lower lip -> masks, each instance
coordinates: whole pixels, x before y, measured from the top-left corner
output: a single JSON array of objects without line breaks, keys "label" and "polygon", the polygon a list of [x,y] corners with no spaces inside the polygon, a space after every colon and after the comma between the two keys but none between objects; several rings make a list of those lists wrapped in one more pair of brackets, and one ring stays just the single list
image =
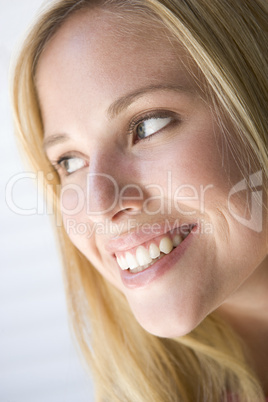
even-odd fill
[{"label": "lower lip", "polygon": [[121,279],[124,286],[130,289],[134,289],[144,287],[148,285],[159,278],[174,267],[175,264],[178,263],[190,245],[197,230],[195,226],[188,236],[184,239],[180,245],[175,248],[172,252],[166,255],[159,260],[143,271],[136,273],[132,273],[128,270],[120,270]]}]

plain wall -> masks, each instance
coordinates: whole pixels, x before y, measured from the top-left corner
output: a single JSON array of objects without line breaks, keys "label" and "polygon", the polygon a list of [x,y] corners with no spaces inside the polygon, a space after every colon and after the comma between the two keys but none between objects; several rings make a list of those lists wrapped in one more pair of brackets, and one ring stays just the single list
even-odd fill
[{"label": "plain wall", "polygon": [[[16,49],[18,41],[42,3],[40,0],[0,0],[0,119],[1,125],[0,192],[1,196],[0,201],[0,319],[0,402],[78,402],[93,401],[92,383],[83,370],[72,342],[68,325],[60,262],[48,216],[45,214],[21,215],[18,210],[35,208],[37,201],[37,190],[32,179],[17,175],[25,173],[15,144],[8,90],[8,73],[11,54]],[[5,200],[5,189],[9,191]]]}]

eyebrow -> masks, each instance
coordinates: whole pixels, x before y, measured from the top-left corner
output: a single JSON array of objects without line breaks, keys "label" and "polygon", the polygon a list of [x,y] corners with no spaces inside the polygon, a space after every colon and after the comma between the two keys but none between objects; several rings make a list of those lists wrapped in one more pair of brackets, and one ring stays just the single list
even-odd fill
[{"label": "eyebrow", "polygon": [[152,85],[142,88],[141,88],[121,97],[117,100],[111,104],[107,110],[107,113],[110,119],[114,118],[124,110],[127,108],[135,101],[139,98],[148,93],[161,90],[164,91],[171,90],[176,92],[185,93],[189,93],[193,92],[192,88],[186,86],[162,85]]},{"label": "eyebrow", "polygon": [[59,133],[61,134],[56,134],[49,136],[48,137],[44,139],[43,146],[44,151],[46,151],[48,148],[53,146],[64,142],[71,138],[68,136],[70,135],[63,133]]},{"label": "eyebrow", "polygon": [[[129,93],[121,97],[112,103],[106,111],[109,119],[112,119],[119,115],[122,111],[126,109],[135,101],[146,94],[156,91],[173,91],[181,93],[193,93],[193,89],[189,87],[185,86],[163,85],[149,85],[151,86],[144,87]],[[69,135],[65,133],[58,133],[60,134],[55,134],[48,137],[44,139],[43,148],[45,151],[49,148],[53,146],[64,142],[70,139]]]}]

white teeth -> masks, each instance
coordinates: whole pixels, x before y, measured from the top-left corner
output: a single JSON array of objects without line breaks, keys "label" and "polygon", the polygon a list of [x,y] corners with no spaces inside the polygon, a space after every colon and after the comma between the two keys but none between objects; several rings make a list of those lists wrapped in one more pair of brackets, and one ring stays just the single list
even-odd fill
[{"label": "white teeth", "polygon": [[161,252],[165,253],[166,254],[167,254],[171,252],[173,248],[173,244],[172,240],[168,237],[164,237],[160,242],[159,248]]},{"label": "white teeth", "polygon": [[183,241],[183,237],[179,234],[177,234],[171,239],[167,237],[162,238],[158,247],[155,243],[151,243],[148,250],[143,246],[139,246],[136,251],[136,255],[131,254],[130,252],[126,252],[125,256],[122,255],[116,258],[119,266],[123,270],[131,269],[134,273],[142,271],[155,262],[154,260],[161,258],[164,254],[168,254]]},{"label": "white teeth", "polygon": [[158,247],[153,243],[151,243],[149,247],[149,254],[152,259],[154,259],[160,256],[160,251]]},{"label": "white teeth", "polygon": [[138,265],[143,266],[148,264],[152,262],[152,258],[150,256],[148,251],[145,247],[141,246],[139,246],[136,251],[136,259],[138,263]]},{"label": "white teeth", "polygon": [[122,257],[116,257],[118,265],[119,265],[122,270],[124,270],[124,266],[123,259]]},{"label": "white teeth", "polygon": [[123,269],[123,267],[122,262],[120,257],[116,257],[117,262],[121,269]]},{"label": "white teeth", "polygon": [[139,266],[139,267],[132,269],[131,270],[132,273],[137,273],[142,271],[148,267],[149,266],[142,266],[144,267]]},{"label": "white teeth", "polygon": [[129,268],[128,264],[126,260],[123,256],[119,257],[115,257],[117,258],[117,261],[119,265],[122,270],[127,270]]},{"label": "white teeth", "polygon": [[128,252],[127,252],[125,256],[126,260],[127,263],[129,268],[132,269],[133,269],[139,266],[139,265],[135,257],[135,256]]},{"label": "white teeth", "polygon": [[175,237],[173,239],[173,246],[176,247],[181,243],[183,239],[182,238],[180,235],[175,235]]}]

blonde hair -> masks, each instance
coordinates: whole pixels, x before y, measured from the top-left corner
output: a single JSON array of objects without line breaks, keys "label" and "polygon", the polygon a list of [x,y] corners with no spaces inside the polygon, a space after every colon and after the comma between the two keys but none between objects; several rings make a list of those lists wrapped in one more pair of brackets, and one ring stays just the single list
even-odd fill
[{"label": "blonde hair", "polygon": [[[264,397],[259,381],[247,362],[242,341],[216,314],[211,314],[189,335],[176,339],[163,339],[149,334],[136,322],[123,295],[107,282],[70,241],[61,224],[57,228],[63,259],[66,291],[71,321],[81,351],[95,378],[97,401],[165,402],[224,401],[231,392],[246,402],[264,401]],[[121,1],[59,0],[54,2],[41,15],[31,30],[21,50],[14,73],[13,90],[13,100],[15,121],[18,138],[35,171],[42,170],[47,178],[52,169],[42,150],[42,122],[35,85],[34,76],[39,57],[51,37],[71,14],[85,7],[104,7],[123,13],[135,13],[162,21],[172,36],[176,37],[187,49],[205,77],[208,91],[219,116],[228,116],[242,145],[243,152],[256,161],[266,177],[268,173],[267,138],[266,130],[267,106],[267,39],[265,35],[267,20],[267,0],[224,0],[188,0],[183,1],[161,0],[129,0]],[[57,206],[59,180],[56,174],[46,182],[51,190],[51,201]]]}]

